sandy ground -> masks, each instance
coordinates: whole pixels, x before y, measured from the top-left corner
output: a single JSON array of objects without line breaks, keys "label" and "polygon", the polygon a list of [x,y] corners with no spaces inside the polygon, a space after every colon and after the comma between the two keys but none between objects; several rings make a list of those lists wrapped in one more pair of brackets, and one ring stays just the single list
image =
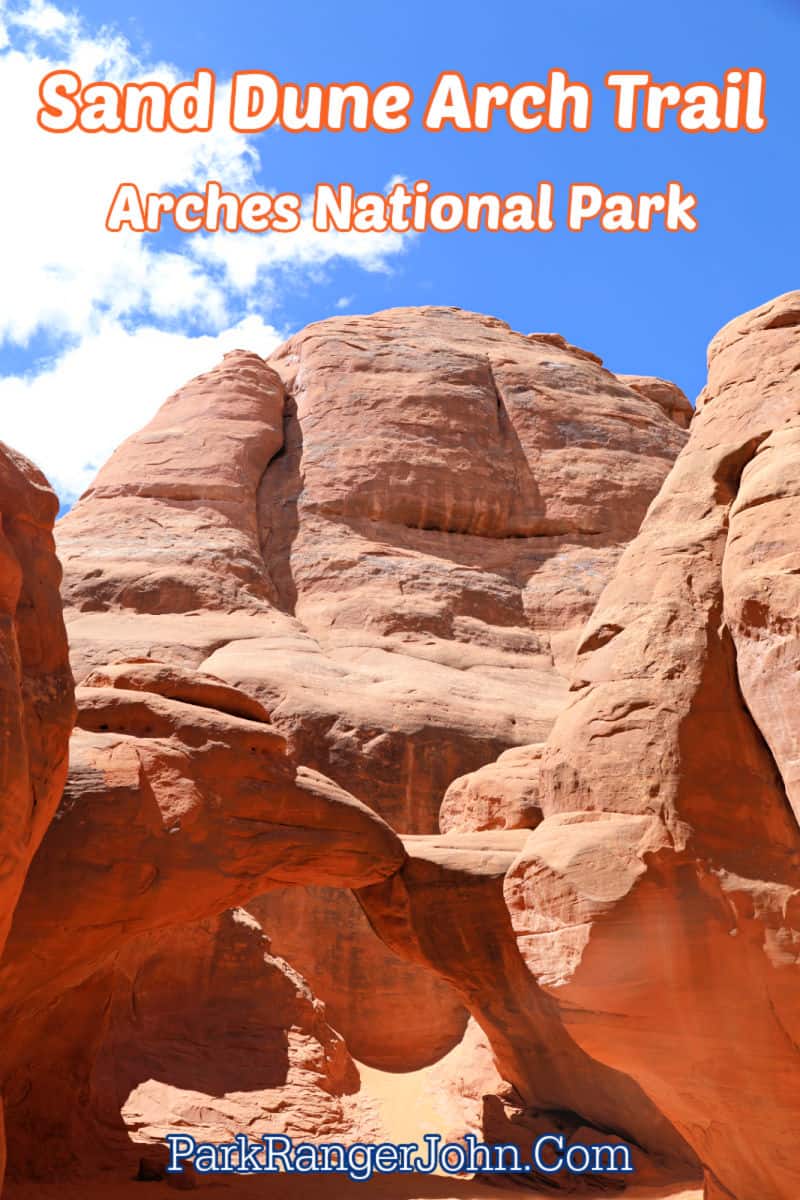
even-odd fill
[{"label": "sandy ground", "polygon": [[429,1081],[433,1068],[427,1068],[413,1072],[399,1074],[387,1073],[358,1062],[358,1068],[361,1079],[361,1096],[375,1111],[378,1123],[387,1139],[396,1143],[415,1142],[423,1150],[425,1133],[443,1132],[443,1116],[435,1101],[436,1091],[430,1086]]}]

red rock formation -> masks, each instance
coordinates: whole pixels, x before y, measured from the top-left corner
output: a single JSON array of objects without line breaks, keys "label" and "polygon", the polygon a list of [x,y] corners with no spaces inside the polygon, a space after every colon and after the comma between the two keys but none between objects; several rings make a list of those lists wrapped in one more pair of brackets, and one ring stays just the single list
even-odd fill
[{"label": "red rock formation", "polygon": [[[552,1000],[539,989],[520,954],[503,897],[504,878],[528,839],[525,830],[405,838],[408,857],[401,871],[381,883],[363,889],[356,894],[377,933],[398,953],[425,964],[451,983],[489,1038],[500,1076],[516,1088],[518,1107],[525,1108],[541,1133],[566,1118],[570,1133],[587,1123],[598,1129],[612,1129],[658,1157],[690,1164],[692,1153],[636,1083],[585,1054],[567,1031]],[[502,1142],[503,1123],[491,1109],[485,1116],[484,1131]]]},{"label": "red rock formation", "polygon": [[[289,959],[306,962],[351,1048],[384,1065],[420,1065],[444,1054],[472,1013],[492,1045],[494,1068],[468,1038],[456,1087],[493,1135],[524,1138],[547,1122],[584,1141],[609,1128],[658,1156],[701,1161],[709,1200],[797,1200],[800,1176],[791,1132],[799,1117],[800,741],[795,713],[800,611],[800,294],[795,292],[733,322],[711,343],[709,380],[687,445],[652,504],[692,415],[673,384],[641,377],[613,378],[594,358],[551,335],[518,336],[496,321],[450,310],[409,310],[313,325],[265,363],[241,352],[173,398],[150,426],[121,449],[61,529],[81,709],[69,785],[28,877],[0,969],[3,1065],[14,1169],[32,1173],[34,1143],[56,1132],[49,1167],[74,1167],[90,1132],[100,1160],[124,1136],[118,1113],[147,1141],[170,1123],[225,1136],[240,1123],[283,1120],[317,1132],[356,1127],[351,1059],[302,981],[272,954],[251,917],[218,913],[248,899]],[[54,503],[39,476],[11,456],[0,457],[2,706],[11,873],[6,916],[57,800],[71,700],[55,595],[58,573],[47,531]],[[382,940],[406,961],[395,966],[342,895],[350,885]],[[323,893],[285,890],[287,883],[330,885]],[[407,853],[379,813],[405,832]]]},{"label": "red rock formation", "polygon": [[[410,1072],[438,1061],[462,1039],[469,1016],[461,998],[440,975],[410,966],[404,971],[404,963],[372,933],[365,916],[348,891],[326,887],[307,890],[292,887],[270,892],[247,903],[250,911],[269,928],[275,952],[286,958],[308,979],[314,991],[324,995],[327,1019],[338,1030],[354,1031],[347,1045],[363,1061],[380,1064],[385,1071]],[[313,937],[308,935],[308,923],[314,912],[324,913],[324,926]],[[317,949],[324,940],[326,953],[321,960]],[[331,964],[338,964],[338,974],[331,972]]]},{"label": "red rock formation", "polygon": [[252,1138],[266,1131],[312,1140],[350,1140],[372,1133],[370,1114],[358,1102],[359,1077],[341,1038],[326,1024],[324,1010],[300,976],[274,955],[257,921],[242,908],[196,923],[134,938],[81,986],[64,992],[39,1022],[39,1038],[6,1076],[11,1180],[105,1177],[111,1195],[118,1180],[135,1176],[139,1160],[164,1161],[160,1147],[166,1132],[190,1132],[199,1139],[225,1141],[246,1130]]},{"label": "red rock formation", "polygon": [[[123,1074],[121,1063],[147,1060],[147,1033],[114,1017],[142,973],[151,972],[156,949],[141,936],[217,914],[232,904],[291,881],[349,887],[390,875],[405,858],[400,841],[377,815],[318,773],[295,765],[287,758],[284,739],[266,722],[257,703],[205,675],[188,680],[155,664],[129,664],[107,671],[102,680],[128,686],[78,688],[79,727],[72,739],[70,774],[59,809],[32,865],[0,968],[1,1067],[8,1099],[8,1138],[13,1172],[54,1171],[78,1164],[94,1168],[115,1151],[114,1132],[120,1133],[118,1093],[101,1083],[104,1059],[111,1053],[118,1087]],[[163,991],[184,987],[184,1028],[209,1027],[209,1006],[218,1014],[223,993],[255,987],[242,962],[221,973],[217,954],[226,952],[213,927],[164,935],[167,945],[185,944],[178,980],[166,974],[167,951],[162,947],[158,967]],[[257,964],[264,959],[261,931],[243,935]],[[209,1041],[209,1063],[232,1061],[231,1044],[215,1048]],[[165,1054],[166,1083],[175,1083],[172,1058]],[[271,1045],[265,1043],[258,1069],[271,1061]],[[125,1028],[135,1046],[119,1049]],[[134,689],[157,685],[164,695]],[[42,1140],[43,1129],[57,1130],[58,1136]],[[215,699],[224,709],[207,707]]]},{"label": "red rock formation", "polygon": [[[624,544],[634,532],[685,438],[660,401],[620,383],[594,356],[547,335],[522,336],[495,319],[449,309],[399,309],[369,317],[341,317],[309,327],[276,352],[269,364],[240,351],[178,393],[147,428],[123,445],[58,531],[76,677],[119,660],[143,657],[213,674],[241,688],[265,707],[297,762],[315,768],[372,806],[401,832],[435,833],[442,796],[454,778],[485,765],[508,747],[544,739],[566,695],[566,673],[576,638]],[[401,1059],[420,1065],[456,1039],[466,1018],[457,995],[413,966],[391,958],[364,933],[363,919],[348,899],[307,895],[267,899],[260,914],[290,960],[302,962],[317,993],[330,1000],[353,1053],[386,1068]],[[375,1018],[375,976],[383,979],[386,996],[425,995],[426,1005],[408,1005],[382,1040]]]},{"label": "red rock formation", "polygon": [[[360,1132],[349,1098],[358,1090],[360,1077],[342,1039],[326,1022],[325,1008],[291,966],[271,953],[269,941],[253,915],[238,908],[212,920],[159,933],[129,947],[116,963],[126,985],[115,998],[109,1043],[104,1049],[103,1070],[114,1083],[128,1128],[151,1140],[161,1139],[166,1118],[172,1128],[195,1128],[197,1137],[226,1141],[247,1127],[256,1138],[262,1132],[282,1132],[296,1138],[330,1140]],[[131,1095],[120,1096],[120,1063],[136,1087]],[[205,1126],[197,1127],[198,1091],[201,1095]]]},{"label": "red rock formation", "polygon": [[634,391],[658,404],[676,425],[687,430],[694,414],[694,409],[682,391],[674,383],[655,377],[647,377],[631,375],[621,375],[617,377]]},{"label": "red rock formation", "polygon": [[[285,742],[269,724],[181,700],[130,689],[79,687],[79,727],[72,739],[70,775],[56,818],[35,858],[0,968],[0,994],[6,1013],[43,1006],[58,992],[76,985],[132,936],[181,922],[198,920],[287,882],[358,886],[390,875],[405,858],[400,841],[377,815],[317,772],[297,767],[286,757]],[[253,705],[245,696],[233,703],[229,690],[218,684],[230,708]],[[139,666],[127,665],[123,681],[132,681]],[[37,956],[31,962],[30,945],[37,945]]]},{"label": "red rock formation", "polygon": [[800,464],[800,293],[789,294],[729,324],[711,344],[708,385],[688,443],[582,634],[569,703],[557,720],[542,758],[538,786],[544,818],[506,878],[506,897],[522,955],[535,978],[557,1004],[567,1029],[587,1053],[629,1075],[683,1134],[705,1166],[708,1200],[793,1200],[800,1192],[800,1168],[794,1131],[800,1118],[800,976],[800,834],[797,816],[797,616],[800,528],[795,518]]},{"label": "red rock formation", "polygon": [[[151,425],[123,445],[58,531],[77,676],[124,655],[191,660],[257,692],[306,762],[349,784],[369,767],[370,799],[398,828],[435,832],[440,795],[471,758],[476,766],[535,731],[546,733],[564,697],[564,682],[553,664],[564,664],[620,548],[634,532],[684,439],[657,404],[623,385],[592,356],[545,337],[514,334],[500,321],[454,310],[395,310],[368,318],[337,318],[311,327],[282,347],[268,365],[239,351],[170,399]],[[482,703],[464,680],[480,681]],[[264,561],[254,562],[254,537],[260,542]],[[523,689],[532,715],[519,715]],[[285,435],[279,431],[286,387]]]},{"label": "red rock formation", "polygon": [[267,463],[281,446],[284,397],[281,381],[256,354],[237,352],[226,355],[222,364],[170,397],[145,429],[127,440],[113,455],[83,499],[59,528],[60,554],[65,567],[64,602],[90,612],[126,607],[140,613],[183,613],[200,608],[215,611],[269,609],[269,588],[260,553],[254,507],[256,490]]},{"label": "red rock formation", "polygon": [[513,748],[503,753],[496,761],[453,781],[444,796],[439,817],[442,833],[463,833],[497,829],[534,829],[542,819],[538,787],[538,773],[543,744],[535,743],[527,746]]},{"label": "red rock formation", "polygon": [[[54,552],[52,529],[59,502],[42,474],[22,456],[0,442],[0,954],[4,946],[11,920],[29,865],[57,806],[67,772],[67,745],[74,714],[73,685],[59,594],[61,571]],[[0,1099],[0,1187],[4,1176],[6,1151],[2,1106]]]}]

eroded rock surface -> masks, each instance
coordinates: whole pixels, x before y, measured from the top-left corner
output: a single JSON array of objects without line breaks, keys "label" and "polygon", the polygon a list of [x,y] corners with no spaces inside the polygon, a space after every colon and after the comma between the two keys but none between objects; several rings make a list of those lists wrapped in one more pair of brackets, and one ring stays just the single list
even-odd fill
[{"label": "eroded rock surface", "polygon": [[257,694],[304,761],[350,787],[359,777],[369,784],[370,800],[400,831],[435,832],[439,802],[451,778],[547,731],[565,696],[564,664],[624,542],[629,541],[685,438],[659,404],[620,382],[591,355],[541,335],[523,337],[493,318],[447,309],[399,310],[362,318],[336,318],[310,327],[285,344],[266,365],[254,355],[237,352],[169,400],[152,423],[122,446],[58,530],[76,675],[121,657],[183,658]]},{"label": "eroded rock surface", "polygon": [[[500,1077],[516,1089],[516,1108],[525,1110],[532,1123],[523,1125],[530,1146],[530,1129],[563,1128],[572,1133],[587,1122],[597,1129],[613,1129],[661,1161],[691,1163],[693,1154],[635,1082],[586,1054],[568,1032],[553,1001],[538,987],[520,953],[503,894],[505,876],[526,843],[528,834],[523,830],[405,838],[408,857],[401,870],[383,882],[356,893],[378,935],[399,954],[426,964],[455,988],[489,1039]],[[484,1131],[499,1141],[514,1140],[500,1135],[507,1118],[500,1099],[483,1114]],[[569,1186],[571,1180],[559,1179],[558,1186]]]},{"label": "eroded rock surface", "polygon": [[[324,996],[328,1021],[338,1030],[348,1030],[348,1048],[361,1062],[378,1063],[383,1071],[411,1072],[436,1062],[461,1041],[469,1016],[461,997],[439,974],[416,966],[414,961],[399,958],[370,930],[367,919],[349,892],[329,887],[309,889],[290,887],[271,891],[249,902],[248,908],[270,929],[275,951],[288,960],[305,976],[315,993]],[[323,912],[324,928],[310,934]],[[325,954],[319,954],[319,945],[325,941]],[[336,974],[331,971],[332,963],[338,966]]]},{"label": "eroded rock surface", "polygon": [[[405,858],[401,842],[378,815],[317,772],[296,765],[288,758],[284,739],[268,723],[166,696],[114,687],[78,688],[78,727],[72,738],[70,776],[55,819],[35,859],[0,968],[0,995],[7,1013],[42,1005],[65,987],[74,986],[133,935],[209,916],[287,882],[357,887],[392,874]],[[227,708],[248,706],[247,697],[233,703],[227,689]],[[125,668],[128,683],[137,669],[135,663]]]},{"label": "eroded rock surface", "polygon": [[[59,529],[69,629],[77,678],[127,659],[157,659],[171,669],[207,672],[239,688],[264,707],[297,763],[317,770],[374,808],[399,832],[435,833],[442,798],[454,778],[479,769],[510,747],[543,740],[566,697],[566,675],[579,630],[687,436],[661,401],[604,371],[598,359],[552,335],[519,335],[492,317],[433,307],[334,319],[306,328],[265,362],[240,351],[170,399],[152,424],[124,444]],[[402,1059],[421,1065],[464,1026],[462,1003],[450,989],[376,947],[351,901],[299,897],[266,899],[260,917],[278,932],[287,902],[296,918],[281,946],[288,958],[304,952],[314,988],[334,1006],[352,1052],[380,1068]],[[427,1000],[380,1037],[371,980],[379,970],[388,996],[423,994]]]},{"label": "eroded rock surface", "polygon": [[358,1098],[359,1075],[340,1036],[326,1023],[324,1008],[295,970],[271,954],[268,940],[253,916],[241,908],[193,924],[169,928],[135,938],[78,987],[65,991],[40,1020],[38,1037],[6,1076],[11,1180],[105,1177],[111,1196],[119,1178],[134,1178],[140,1159],[156,1165],[166,1160],[162,1145],[165,1134],[188,1132],[200,1140],[228,1141],[245,1130],[254,1140],[263,1132],[285,1133],[298,1139],[347,1141],[374,1134],[371,1112]]},{"label": "eroded rock surface", "polygon": [[557,335],[518,335],[494,319],[447,309],[403,310],[312,325],[265,362],[241,351],[170,399],[153,423],[121,448],[59,531],[80,709],[70,781],[22,896],[0,975],[11,1158],[27,1175],[44,1129],[60,1131],[52,1170],[73,1169],[89,1136],[99,1153],[179,1127],[220,1139],[245,1127],[340,1137],[376,1134],[371,1112],[359,1104],[353,1054],[380,1068],[426,1067],[453,1049],[434,1088],[457,1091],[454,1118],[503,1141],[558,1127],[575,1141],[617,1135],[634,1143],[640,1168],[703,1164],[708,1200],[797,1200],[800,1180],[791,1131],[799,1119],[800,739],[795,718],[800,598],[800,293],[793,293],[736,320],[714,340],[697,418],[675,384],[643,376],[617,377]]},{"label": "eroded rock surface", "polygon": [[[21,455],[0,442],[0,955],[3,949],[28,867],[58,804],[67,771],[67,745],[74,718],[74,693],[59,591],[61,570],[55,555],[52,531],[59,503],[43,475]],[[0,1188],[5,1170],[6,1152],[2,1101],[0,1097]]]},{"label": "eroded rock surface", "polygon": [[[70,774],[61,803],[32,866],[0,967],[0,1020],[4,1033],[0,1057],[6,1097],[11,1173],[24,1176],[110,1165],[128,1142],[118,1113],[129,1092],[143,1086],[131,1102],[130,1124],[140,1130],[152,1123],[153,1091],[144,1086],[152,1078],[165,1111],[164,1125],[209,1122],[218,1130],[249,1114],[267,1120],[270,1104],[291,1109],[301,1126],[306,1108],[323,1122],[327,1102],[294,1089],[308,1035],[336,1094],[344,1094],[349,1055],[292,969],[267,959],[263,932],[251,916],[215,917],[229,906],[288,882],[356,886],[391,875],[406,857],[400,841],[379,816],[316,771],[295,766],[259,704],[209,676],[185,677],[158,664],[133,662],[94,675],[95,686],[78,688],[78,727],[72,739]],[[272,1035],[258,1044],[252,1025],[260,1005],[261,1020],[285,1032],[285,1079]],[[238,1090],[232,1080],[250,1056],[252,1072],[275,1076],[272,1086],[243,1072]],[[280,1015],[283,992],[300,1007],[296,1020]],[[192,1076],[189,1065],[205,1038],[206,1045]],[[250,1015],[240,1013],[241,1001],[250,996]]]},{"label": "eroded rock surface", "polygon": [[496,760],[473,772],[455,779],[445,793],[439,816],[442,833],[463,833],[497,829],[533,829],[540,823],[542,816],[538,790],[538,773],[543,743],[535,743],[528,746],[516,747],[506,751]]},{"label": "eroded rock surface", "polygon": [[566,1028],[587,1053],[632,1077],[693,1147],[705,1168],[709,1198],[793,1200],[800,1192],[800,1169],[793,1132],[800,1117],[800,837],[797,808],[797,668],[800,532],[797,513],[800,461],[800,293],[791,293],[729,324],[710,345],[708,385],[687,444],[581,636],[569,703],[557,719],[541,760],[538,789],[544,820],[532,833],[506,879],[505,894],[522,956],[534,977],[558,1006]]},{"label": "eroded rock surface", "polygon": [[655,377],[628,375],[620,375],[619,379],[633,390],[658,404],[676,425],[682,428],[688,429],[694,414],[694,409],[681,389],[675,383]]}]

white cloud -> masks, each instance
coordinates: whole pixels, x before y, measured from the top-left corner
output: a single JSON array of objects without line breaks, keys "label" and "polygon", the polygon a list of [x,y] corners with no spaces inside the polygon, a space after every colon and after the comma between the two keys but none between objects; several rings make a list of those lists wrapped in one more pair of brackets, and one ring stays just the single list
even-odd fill
[{"label": "white cloud", "polygon": [[183,77],[174,65],[144,61],[121,36],[105,29],[93,34],[78,19],[41,0],[4,8],[9,44],[0,51],[0,159],[10,171],[0,197],[0,255],[5,279],[14,281],[0,293],[0,338],[22,344],[39,329],[74,335],[87,330],[98,317],[130,314],[200,320],[219,328],[249,302],[245,292],[281,270],[314,269],[344,260],[367,270],[384,270],[403,244],[399,234],[318,234],[306,220],[296,234],[230,235],[184,235],[178,250],[160,249],[158,239],[105,231],[106,214],[121,181],[137,182],[142,192],[202,189],[210,177],[237,191],[271,189],[257,178],[261,160],[251,140],[232,131],[225,120],[229,84],[219,81],[215,125],[207,135],[169,132],[49,134],[36,124],[40,79],[52,69],[70,67],[86,82],[100,78],[116,81],[156,79],[172,85]]},{"label": "white cloud", "polygon": [[214,366],[229,349],[245,348],[266,356],[283,339],[281,332],[252,315],[216,335],[194,336],[144,327],[129,331],[108,319],[72,349],[67,350],[34,376],[7,376],[0,378],[0,409],[3,413],[2,438],[40,465],[63,500],[72,502],[89,484],[115,447],[129,434],[150,420],[166,397],[192,377]]},{"label": "white cloud", "polygon": [[59,17],[52,5],[38,3],[5,10],[10,43],[0,53],[0,157],[8,172],[0,201],[0,259],[7,284],[0,295],[0,338],[23,344],[37,330],[74,335],[88,330],[99,317],[137,312],[193,318],[208,310],[216,324],[225,320],[230,301],[219,281],[203,267],[181,253],[159,249],[156,239],[143,240],[135,234],[109,234],[104,227],[107,210],[119,181],[131,179],[148,191],[190,187],[211,177],[224,178],[233,187],[249,187],[259,158],[248,141],[222,125],[207,135],[187,136],[174,133],[48,134],[36,124],[39,81],[50,69],[69,66],[85,81],[102,77],[118,81],[148,77],[174,84],[181,75],[167,64],[146,64],[133,53],[125,40],[110,33],[87,34],[76,17]]},{"label": "white cloud", "polygon": [[227,83],[218,80],[217,122],[209,134],[151,133],[50,134],[36,124],[41,77],[57,68],[70,68],[86,81],[156,79],[172,85],[188,73],[138,52],[122,35],[107,27],[91,30],[78,14],[43,0],[0,0],[0,157],[6,172],[0,195],[0,258],[4,285],[0,292],[0,344],[25,348],[34,336],[46,336],[53,356],[43,369],[31,362],[28,374],[0,375],[0,438],[30,454],[69,498],[82,489],[94,472],[86,463],[100,464],[118,441],[138,427],[173,388],[217,359],[232,329],[248,349],[275,336],[268,319],[280,289],[295,282],[324,280],[342,263],[368,271],[386,271],[404,243],[399,234],[319,234],[305,221],[296,234],[183,235],[171,240],[105,231],[107,209],[120,181],[133,181],[144,191],[202,190],[209,177],[236,191],[271,190],[260,175],[261,162],[253,141],[232,131],[225,122]]},{"label": "white cloud", "polygon": [[334,307],[338,310],[343,310],[349,308],[352,304],[355,298],[353,295],[343,295],[336,299]]},{"label": "white cloud", "polygon": [[[222,233],[193,237],[192,252],[198,261],[218,268],[228,286],[244,291],[252,288],[263,274],[279,269],[285,272],[300,271],[314,276],[328,266],[334,258],[340,257],[369,272],[388,271],[391,256],[401,250],[403,235],[397,233],[319,232],[305,219],[295,234],[259,235]],[[310,215],[311,203],[306,200],[303,210],[305,216]]]}]

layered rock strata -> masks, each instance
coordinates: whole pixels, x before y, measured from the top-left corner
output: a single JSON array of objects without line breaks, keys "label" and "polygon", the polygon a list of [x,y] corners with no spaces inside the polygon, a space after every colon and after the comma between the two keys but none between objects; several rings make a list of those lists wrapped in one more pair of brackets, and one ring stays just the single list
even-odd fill
[{"label": "layered rock strata", "polygon": [[798,721],[796,711],[800,544],[797,510],[800,479],[800,293],[789,294],[730,323],[709,349],[709,379],[688,443],[582,633],[568,703],[559,716],[540,760],[537,789],[543,817],[505,879],[505,893],[519,948],[529,970],[556,1004],[571,1035],[590,1055],[632,1077],[693,1147],[705,1167],[708,1198],[789,1200],[800,1193],[800,1169],[792,1132],[800,1115],[800,836],[796,798]]},{"label": "layered rock strata", "polygon": [[[597,358],[554,335],[519,335],[494,318],[434,307],[334,319],[311,326],[285,344],[268,362],[240,351],[169,399],[152,423],[120,448],[58,530],[65,568],[65,597],[76,678],[124,659],[144,658],[211,673],[261,701],[297,763],[316,769],[370,805],[401,833],[435,833],[442,796],[455,777],[482,767],[510,747],[544,739],[567,695],[566,676],[579,630],[687,436],[667,404],[605,371]],[[376,1066],[425,1065],[460,1037],[467,1016],[452,989],[385,953],[369,934],[359,911],[343,894],[268,896],[258,913],[318,993],[329,1001],[353,1054]],[[423,995],[383,1031],[375,1018],[375,978],[388,997]],[[531,822],[525,804],[516,824]]]}]

